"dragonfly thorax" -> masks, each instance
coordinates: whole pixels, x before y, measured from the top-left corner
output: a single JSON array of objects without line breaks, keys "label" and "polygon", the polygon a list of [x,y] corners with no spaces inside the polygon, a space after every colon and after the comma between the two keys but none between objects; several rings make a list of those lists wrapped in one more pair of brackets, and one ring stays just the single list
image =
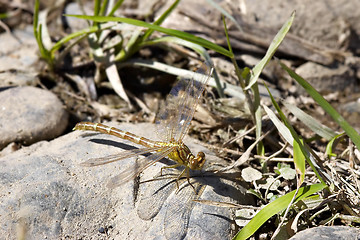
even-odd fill
[{"label": "dragonfly thorax", "polygon": [[[175,161],[179,164],[183,165],[193,170],[201,170],[205,162],[205,155],[203,152],[199,152],[196,157],[194,156],[190,150],[185,144],[181,142],[176,142],[178,143],[170,143],[176,146],[176,149],[168,155],[169,158]],[[166,144],[169,145],[171,145],[170,144]]]}]

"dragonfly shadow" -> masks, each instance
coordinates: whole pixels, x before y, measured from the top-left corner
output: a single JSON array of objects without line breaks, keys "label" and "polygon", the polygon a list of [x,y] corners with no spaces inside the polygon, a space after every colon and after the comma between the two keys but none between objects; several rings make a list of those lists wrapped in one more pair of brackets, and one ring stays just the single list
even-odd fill
[{"label": "dragonfly shadow", "polygon": [[225,219],[223,220],[230,222],[231,223],[234,221],[230,218],[219,214],[207,213],[209,212],[205,212],[202,214],[210,215],[218,218]]},{"label": "dragonfly shadow", "polygon": [[[175,178],[167,182],[162,185],[156,190],[152,193],[154,194],[152,195],[161,194],[161,192],[165,191],[168,187],[173,185],[176,181]],[[155,180],[157,180],[156,178]],[[160,178],[159,180],[161,180]]]},{"label": "dragonfly shadow", "polygon": [[203,185],[210,186],[212,187],[214,192],[217,194],[226,198],[231,198],[229,199],[237,200],[242,196],[239,196],[245,193],[241,192],[239,186],[241,187],[241,185],[240,181],[236,180],[236,173],[222,173],[221,175],[209,172],[204,172],[206,173],[203,173],[191,175],[191,178],[196,180],[198,182]]},{"label": "dragonfly shadow", "polygon": [[[140,207],[138,211],[139,216],[144,220],[148,220],[157,215],[166,199],[170,197],[171,193],[175,193],[173,196],[179,206],[178,208],[181,213],[185,208],[180,205],[187,205],[190,198],[191,199],[196,199],[201,197],[205,188],[210,186],[214,194],[226,199],[230,198],[236,200],[240,198],[239,189],[234,186],[239,183],[230,176],[219,176],[211,173],[206,175],[200,173],[194,174],[194,171],[190,176],[190,182],[195,186],[194,190],[187,181],[186,177],[179,178],[179,190],[176,186],[176,179],[178,175],[179,169],[173,169],[173,170],[160,176],[160,172],[152,179],[141,183],[148,185],[142,189],[146,191],[142,195],[142,199],[140,199]],[[188,200],[184,201],[178,200],[178,198],[184,198]],[[191,212],[192,208],[188,208],[187,211]],[[168,175],[171,177],[164,177]]]},{"label": "dragonfly shadow", "polygon": [[101,144],[103,145],[116,147],[125,150],[129,150],[138,149],[138,148],[129,144],[124,143],[116,141],[105,139],[93,138],[95,139],[90,139],[89,141],[94,143]]},{"label": "dragonfly shadow", "polygon": [[[236,178],[236,173],[223,173],[220,175],[209,172],[202,173],[197,171],[190,171],[190,179],[191,184],[207,187],[211,187],[215,194],[227,198],[238,200],[244,193],[240,190],[241,184]],[[150,194],[153,196],[157,194],[162,194],[166,188],[168,196],[172,191],[176,194],[180,193],[184,188],[193,188],[187,181],[186,176],[180,177],[179,182],[180,187],[178,190],[176,183],[176,179],[181,170],[182,167],[178,167],[169,172],[163,172],[160,176],[160,172],[151,180],[158,183],[149,188],[151,188]],[[191,191],[190,190],[190,194],[194,196],[200,197],[202,193]],[[169,192],[168,185],[174,185]],[[149,182],[148,180],[143,183]]]},{"label": "dragonfly shadow", "polygon": [[187,182],[186,176],[179,179],[179,190],[176,186],[176,180],[178,169],[169,170],[168,174],[176,178],[168,178],[163,175],[157,174],[152,181],[146,181],[142,182],[140,191],[142,192],[137,208],[138,216],[143,220],[150,220],[157,216],[161,209],[164,208],[163,215],[164,220],[163,225],[163,229],[165,236],[169,239],[182,239],[188,234],[190,218],[195,210],[195,219],[205,213],[210,216],[209,219],[213,219],[217,223],[232,225],[233,221],[223,208],[215,211],[214,206],[205,206],[199,210],[200,208],[194,209],[196,202],[192,201],[194,199],[205,198],[203,199],[218,201],[229,201],[229,197],[236,202],[242,197],[237,187],[238,181],[234,179],[236,175],[228,174],[217,175],[213,173],[202,173],[195,171],[191,171],[190,181],[193,187]]}]

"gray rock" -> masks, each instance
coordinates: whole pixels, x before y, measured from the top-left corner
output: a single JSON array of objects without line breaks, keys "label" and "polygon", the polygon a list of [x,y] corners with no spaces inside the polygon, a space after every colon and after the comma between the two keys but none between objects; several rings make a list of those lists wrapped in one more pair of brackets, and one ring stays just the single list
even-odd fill
[{"label": "gray rock", "polygon": [[[265,2],[260,0],[256,0],[246,5],[247,15],[247,20],[252,21],[267,28],[279,27],[283,25],[286,20],[290,15],[292,11],[296,10],[296,17],[291,29],[292,33],[308,41],[330,49],[340,49],[343,45],[344,38],[348,40],[347,32],[353,29],[358,36],[360,32],[360,26],[357,20],[360,13],[360,1],[332,0],[324,2],[319,1],[315,2],[310,0],[296,1],[286,1],[278,0],[269,2]],[[320,20],[317,16],[322,16]]]},{"label": "gray rock", "polygon": [[[353,70],[346,66],[342,65],[336,68],[331,68],[317,64],[312,62],[308,62],[297,68],[296,73],[298,74],[311,84],[316,90],[322,93],[327,93],[337,91],[342,91],[348,88],[354,88],[356,85],[356,80],[355,75]],[[301,87],[297,88],[301,91],[305,91]]]},{"label": "gray rock", "polygon": [[38,78],[37,77],[38,73],[32,72],[11,71],[6,71],[4,72],[0,72],[0,87],[19,86],[36,86],[39,82]]},{"label": "gray rock", "polygon": [[0,140],[0,149],[12,142],[19,142],[27,145],[42,140],[48,140],[60,135],[66,128],[68,120],[68,115],[59,99],[53,94],[53,93],[34,87],[14,87],[0,92],[0,127],[1,131]]},{"label": "gray rock", "polygon": [[319,239],[336,240],[340,240],[359,239],[360,237],[360,231],[358,228],[343,226],[319,226],[321,227],[317,227],[304,230],[299,232],[290,239],[293,240],[298,240]]},{"label": "gray rock", "polygon": [[[330,66],[338,60],[342,61],[349,55],[347,51],[353,51],[358,55],[359,43],[358,38],[360,31],[360,25],[357,18],[360,14],[360,1],[332,0],[315,2],[310,0],[296,1],[285,1],[281,0],[269,1],[254,0],[252,1],[217,1],[217,3],[236,19],[243,31],[239,31],[233,22],[229,21],[227,25],[233,49],[241,50],[238,52],[253,52],[260,56],[265,54],[266,49],[277,32],[290,16],[295,9],[297,14],[290,30],[277,51],[278,56],[285,55]],[[205,0],[194,1],[190,0],[183,0],[161,26],[184,31],[191,31],[205,34],[206,39],[211,38],[218,44],[226,45],[226,40],[221,33],[215,33],[213,29],[223,29],[221,18],[221,12]],[[172,2],[168,2],[162,6],[166,10]],[[158,15],[163,13],[159,10]]]},{"label": "gray rock", "polygon": [[360,102],[358,101],[350,101],[352,102],[348,102],[341,105],[340,108],[341,109],[347,112],[352,113],[359,113],[360,115]]},{"label": "gray rock", "polygon": [[[85,14],[89,15],[93,14],[93,12],[91,4],[87,3],[83,3],[82,2],[81,7],[78,2],[74,2],[66,4],[65,11],[64,9],[65,14],[74,15],[81,15]],[[89,27],[89,26],[88,22],[78,18],[64,16],[64,17],[72,32],[75,32],[83,30]]]},{"label": "gray rock", "polygon": [[11,71],[15,71],[34,72],[35,70],[33,67],[34,63],[38,60],[38,47],[34,36],[33,35],[33,30],[32,26],[28,26],[25,30],[15,30],[12,35],[5,33],[0,34],[0,40],[1,44],[0,53],[0,72]]},{"label": "gray rock", "polygon": [[[1,158],[0,183],[0,235],[10,240],[19,233],[32,239],[58,239],[62,238],[79,239],[222,239],[230,238],[232,222],[230,209],[204,205],[191,201],[197,196],[186,180],[180,182],[180,190],[177,189],[170,169],[165,169],[161,180],[147,181],[159,174],[161,166],[167,166],[171,161],[167,160],[159,162],[145,170],[141,175],[139,189],[136,181],[130,181],[117,188],[111,189],[105,187],[109,179],[123,170],[134,166],[135,159],[126,159],[115,163],[89,168],[79,166],[80,163],[89,159],[118,153],[124,149],[132,148],[131,144],[115,137],[97,133],[76,131],[49,142],[40,142]],[[193,171],[191,181],[201,199],[233,202],[248,204],[253,199],[245,194],[245,190],[233,181],[212,174],[208,171]],[[154,126],[150,124],[121,124],[120,128],[154,138]],[[186,139],[189,147],[193,152],[204,151],[208,159],[205,169],[222,162],[206,149],[196,144],[190,139]]]}]

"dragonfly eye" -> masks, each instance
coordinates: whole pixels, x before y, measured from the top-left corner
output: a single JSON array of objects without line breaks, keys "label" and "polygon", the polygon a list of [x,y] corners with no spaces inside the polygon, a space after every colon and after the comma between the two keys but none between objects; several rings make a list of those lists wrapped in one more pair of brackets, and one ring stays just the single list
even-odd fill
[{"label": "dragonfly eye", "polygon": [[190,159],[189,164],[190,169],[194,170],[198,170],[202,169],[203,166],[205,162],[205,154],[203,152],[199,152],[195,158],[194,156]]},{"label": "dragonfly eye", "polygon": [[199,152],[197,155],[198,163],[199,168],[201,169],[205,163],[205,154],[203,152]]}]

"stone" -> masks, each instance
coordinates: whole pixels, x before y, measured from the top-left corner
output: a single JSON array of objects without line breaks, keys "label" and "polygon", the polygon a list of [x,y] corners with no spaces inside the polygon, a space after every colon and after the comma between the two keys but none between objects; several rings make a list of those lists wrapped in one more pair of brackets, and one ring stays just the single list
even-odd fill
[{"label": "stone", "polygon": [[0,34],[0,40],[1,44],[0,53],[0,72],[12,71],[31,72],[36,72],[34,65],[38,60],[38,52],[39,50],[35,38],[33,34],[33,28],[30,24],[25,30],[20,30],[16,29],[12,35],[5,33]]},{"label": "stone", "polygon": [[359,239],[360,237],[360,230],[356,228],[352,227],[344,226],[319,226],[321,227],[316,227],[304,230],[299,232],[292,237],[291,240],[300,240],[317,239],[338,240]]},{"label": "stone", "polygon": [[48,91],[33,87],[16,87],[12,88],[9,88],[0,92],[0,128],[2,132],[0,136],[0,150],[13,141],[27,145],[43,140],[49,140],[62,134],[68,123],[68,115],[59,99],[52,93]]},{"label": "stone", "polygon": [[[235,181],[229,180],[231,175],[224,177],[213,175],[210,171],[216,163],[218,167],[223,163],[208,150],[195,143],[192,139],[185,139],[192,152],[204,151],[207,157],[207,161],[204,172],[192,171],[193,176],[190,180],[198,193],[198,197],[185,179],[180,181],[180,188],[177,190],[172,169],[164,169],[161,177],[153,179],[159,173],[162,166],[174,163],[165,159],[146,169],[140,178],[124,183],[118,188],[110,189],[106,187],[107,182],[121,171],[135,166],[137,160],[132,158],[113,163],[90,168],[78,165],[88,159],[112,155],[133,147],[131,143],[109,135],[92,132],[76,131],[48,142],[43,141],[19,150],[0,159],[1,164],[0,175],[0,217],[0,235],[6,238],[10,238],[20,232],[25,236],[35,239],[76,239],[189,239],[227,239],[235,234],[231,232],[232,224],[232,210],[201,204],[191,200],[198,198],[206,200],[233,202],[244,204],[252,203],[252,197],[245,194],[246,190]],[[121,124],[118,128],[157,139],[154,135],[154,126],[150,124]]]},{"label": "stone", "polygon": [[[66,4],[66,5],[64,10],[65,14],[74,15],[81,15],[85,14],[90,15],[93,13],[92,7],[90,4],[86,3],[82,3],[81,5],[77,2],[73,2]],[[83,30],[89,27],[89,26],[88,22],[78,18],[74,17],[72,17],[64,16],[65,19],[67,24],[70,28],[72,32],[82,31]]]},{"label": "stone", "polygon": [[[296,73],[307,81],[318,91],[325,94],[330,92],[339,91],[343,91],[346,89],[353,89],[356,85],[356,79],[354,75],[354,71],[347,66],[341,65],[335,68],[326,67],[316,63],[311,62],[307,62],[296,69]],[[300,85],[297,89],[301,92],[305,92]]]}]

